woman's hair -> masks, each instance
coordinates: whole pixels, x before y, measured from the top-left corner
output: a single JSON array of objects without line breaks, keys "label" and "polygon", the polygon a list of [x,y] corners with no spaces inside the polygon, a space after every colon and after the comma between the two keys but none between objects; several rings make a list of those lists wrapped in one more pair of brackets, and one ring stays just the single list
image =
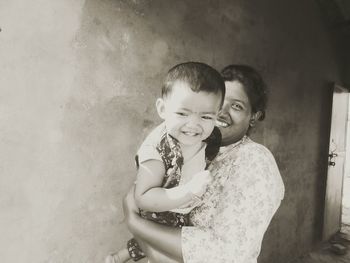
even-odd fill
[{"label": "woman's hair", "polygon": [[229,65],[224,68],[221,72],[221,74],[225,82],[230,81],[237,81],[242,84],[248,97],[250,103],[252,108],[252,112],[255,113],[259,111],[261,112],[261,117],[257,120],[262,121],[265,117],[265,112],[267,104],[267,99],[268,94],[267,87],[260,74],[253,68],[249,66],[245,65]]},{"label": "woman's hair", "polygon": [[225,84],[219,72],[210,66],[206,64],[198,62],[187,62],[176,65],[169,70],[164,80],[162,88],[162,97],[165,97],[171,93],[174,85],[178,81],[182,81],[188,84],[193,92],[198,92],[202,91],[210,93],[220,94],[223,102],[225,94]]}]

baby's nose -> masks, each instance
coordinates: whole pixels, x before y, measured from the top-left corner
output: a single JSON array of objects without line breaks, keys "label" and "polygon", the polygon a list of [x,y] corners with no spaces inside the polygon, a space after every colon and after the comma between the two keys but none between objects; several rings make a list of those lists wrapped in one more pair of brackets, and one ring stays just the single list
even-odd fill
[{"label": "baby's nose", "polygon": [[196,126],[200,124],[201,120],[201,117],[196,114],[192,114],[194,115],[191,115],[188,123],[190,125]]}]

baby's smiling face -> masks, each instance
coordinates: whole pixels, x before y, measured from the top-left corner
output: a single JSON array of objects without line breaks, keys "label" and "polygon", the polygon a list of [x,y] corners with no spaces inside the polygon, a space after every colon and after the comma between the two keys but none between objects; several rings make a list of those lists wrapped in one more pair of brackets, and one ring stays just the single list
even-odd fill
[{"label": "baby's smiling face", "polygon": [[192,91],[188,83],[179,81],[174,83],[171,93],[164,98],[157,99],[157,109],[160,116],[165,122],[166,128],[168,133],[175,138],[182,144],[188,146],[200,143],[208,137],[212,132],[216,123],[216,119],[221,103],[221,93],[197,92]]}]

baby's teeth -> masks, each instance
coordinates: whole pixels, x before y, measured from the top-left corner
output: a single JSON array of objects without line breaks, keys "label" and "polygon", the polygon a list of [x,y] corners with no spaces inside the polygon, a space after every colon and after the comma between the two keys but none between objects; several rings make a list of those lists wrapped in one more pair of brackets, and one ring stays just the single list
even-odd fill
[{"label": "baby's teeth", "polygon": [[197,133],[189,132],[184,132],[185,134],[191,136],[195,136],[196,134]]}]

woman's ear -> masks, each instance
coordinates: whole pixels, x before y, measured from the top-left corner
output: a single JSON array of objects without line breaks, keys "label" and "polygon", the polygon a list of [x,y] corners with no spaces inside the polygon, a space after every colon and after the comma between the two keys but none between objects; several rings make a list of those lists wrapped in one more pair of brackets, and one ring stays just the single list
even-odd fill
[{"label": "woman's ear", "polygon": [[262,112],[260,111],[258,111],[252,114],[252,115],[249,123],[250,127],[254,127],[256,123],[260,118],[262,116]]},{"label": "woman's ear", "polygon": [[161,117],[159,118],[165,119],[165,104],[163,99],[162,98],[158,98],[156,102],[156,106],[158,114]]}]

